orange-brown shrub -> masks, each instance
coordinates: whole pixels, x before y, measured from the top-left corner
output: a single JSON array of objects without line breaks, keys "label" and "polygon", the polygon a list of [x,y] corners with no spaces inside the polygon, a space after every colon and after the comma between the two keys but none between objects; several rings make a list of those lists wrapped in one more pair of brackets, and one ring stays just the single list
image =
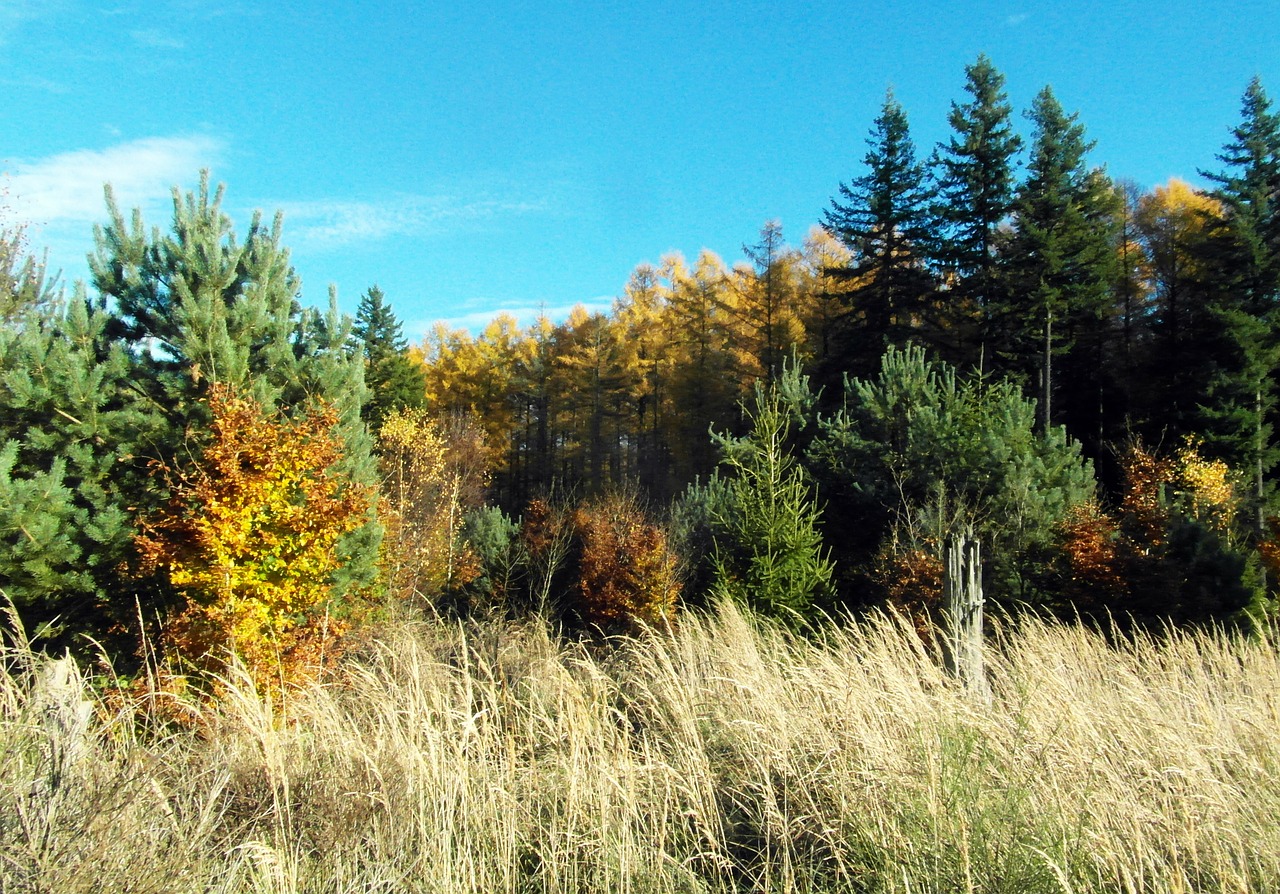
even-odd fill
[{"label": "orange-brown shrub", "polygon": [[1060,555],[1065,571],[1061,585],[1061,599],[1079,612],[1088,614],[1117,604],[1127,590],[1124,572],[1129,542],[1121,540],[1115,520],[1094,499],[1070,509],[1060,528]]},{"label": "orange-brown shrub", "polygon": [[1163,501],[1163,489],[1174,478],[1174,465],[1170,459],[1159,457],[1138,442],[1128,447],[1121,461],[1124,486],[1124,492],[1119,511],[1122,526],[1128,539],[1144,552],[1159,548],[1163,544],[1169,520],[1167,509]]},{"label": "orange-brown shrub", "polygon": [[671,622],[681,588],[677,573],[678,561],[668,542],[666,532],[647,518],[635,501],[621,496],[614,496],[580,508],[573,514],[573,528],[579,547],[578,577],[575,589],[584,622],[604,628],[633,627],[638,624],[661,626]]},{"label": "orange-brown shrub", "polygon": [[886,544],[877,556],[872,569],[872,580],[882,588],[888,603],[907,615],[922,635],[927,635],[935,626],[944,602],[944,565],[937,551],[918,548],[896,548],[891,544]]},{"label": "orange-brown shrub", "polygon": [[186,603],[164,626],[164,652],[180,666],[221,672],[231,651],[236,653],[261,685],[304,674],[332,653],[347,625],[332,617],[333,575],[340,565],[339,540],[366,522],[373,490],[338,475],[335,469],[343,450],[335,431],[336,415],[331,407],[318,405],[296,420],[287,419],[222,385],[213,385],[208,400],[212,416],[210,436],[198,460],[189,469],[157,468],[168,480],[173,495],[166,509],[144,522],[136,538],[143,573],[157,572],[166,577]]}]

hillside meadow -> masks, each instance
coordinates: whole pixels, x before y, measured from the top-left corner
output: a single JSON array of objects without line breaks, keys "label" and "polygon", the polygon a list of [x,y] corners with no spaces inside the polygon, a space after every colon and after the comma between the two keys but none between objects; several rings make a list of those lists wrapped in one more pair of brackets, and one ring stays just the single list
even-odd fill
[{"label": "hillside meadow", "polygon": [[901,618],[882,614],[805,640],[726,607],[683,619],[675,630],[593,645],[563,641],[538,624],[387,623],[320,680],[279,695],[259,694],[233,667],[214,702],[143,686],[122,698],[109,681],[39,655],[20,638],[8,638],[0,678],[0,892],[20,892],[442,892],[1120,892],[1263,891],[1280,889],[1280,659],[1267,641],[1189,632],[1111,642],[1079,626],[1020,620],[995,633],[988,653],[992,698],[974,701],[948,678],[937,648]]}]

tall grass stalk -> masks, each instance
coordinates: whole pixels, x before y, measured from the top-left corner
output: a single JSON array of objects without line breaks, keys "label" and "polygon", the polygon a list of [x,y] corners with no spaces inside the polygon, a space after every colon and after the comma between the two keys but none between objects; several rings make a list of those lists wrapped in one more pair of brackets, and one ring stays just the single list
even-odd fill
[{"label": "tall grass stalk", "polygon": [[373,635],[332,676],[282,698],[257,693],[249,676],[234,669],[221,684],[222,698],[189,726],[138,723],[138,705],[155,703],[155,692],[122,701],[77,676],[76,693],[55,698],[94,709],[88,728],[73,748],[50,717],[49,660],[11,639],[0,658],[0,892],[728,892],[1159,892],[1280,890],[1280,661],[1271,645],[1219,635],[1182,633],[1114,645],[1079,627],[1021,621],[990,643],[991,700],[972,700],[946,676],[939,651],[892,615],[829,631],[818,643],[757,623],[726,607],[667,633],[595,647],[557,641],[538,625],[457,626],[399,623]]}]

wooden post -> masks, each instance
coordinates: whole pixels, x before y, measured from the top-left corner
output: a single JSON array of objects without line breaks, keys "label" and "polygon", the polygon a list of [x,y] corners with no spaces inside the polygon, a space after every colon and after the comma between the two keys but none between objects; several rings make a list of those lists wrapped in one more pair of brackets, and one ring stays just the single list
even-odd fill
[{"label": "wooden post", "polygon": [[985,674],[983,651],[983,614],[984,600],[981,569],[981,550],[971,528],[953,537],[947,548],[945,586],[949,617],[952,672],[968,691],[980,699],[989,700],[990,693]]}]

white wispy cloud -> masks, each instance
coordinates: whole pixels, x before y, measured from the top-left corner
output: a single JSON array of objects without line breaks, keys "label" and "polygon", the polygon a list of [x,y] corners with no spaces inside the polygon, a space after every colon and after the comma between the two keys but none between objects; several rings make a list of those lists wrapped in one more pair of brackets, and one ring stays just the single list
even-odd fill
[{"label": "white wispy cloud", "polygon": [[1020,13],[1007,16],[1004,21],[1005,25],[1011,27],[1016,27],[1026,22],[1031,16],[1027,13]]},{"label": "white wispy cloud", "polygon": [[35,159],[10,159],[7,183],[12,217],[30,228],[30,244],[48,247],[51,266],[66,270],[68,276],[83,276],[83,259],[92,242],[92,225],[105,219],[104,184],[111,183],[119,206],[126,214],[135,207],[141,208],[147,222],[161,225],[171,212],[170,196],[173,185],[192,183],[200,169],[218,165],[226,150],[222,141],[207,135],[144,138],[118,143],[102,149],[81,149]]},{"label": "white wispy cloud", "polygon": [[461,223],[536,212],[545,207],[539,202],[464,199],[447,195],[400,195],[379,201],[347,200],[343,199],[279,203],[289,225],[291,240],[320,250],[331,249],[372,242],[395,236],[412,235],[427,235]]},{"label": "white wispy cloud", "polygon": [[16,214],[35,225],[44,226],[66,223],[88,223],[103,218],[103,186],[110,182],[121,208],[165,206],[173,184],[190,183],[200,169],[217,164],[225,152],[220,139],[197,135],[143,138],[121,143],[102,149],[80,149],[39,159],[14,161],[9,181],[12,202]]},{"label": "white wispy cloud", "polygon": [[22,27],[31,22],[47,18],[60,12],[65,3],[54,0],[0,0],[0,44],[7,43]]},{"label": "white wispy cloud", "polygon": [[262,12],[262,5],[251,0],[171,0],[173,7],[185,18],[199,17],[206,20],[228,17],[241,19],[260,16]]},{"label": "white wispy cloud", "polygon": [[0,84],[26,89],[31,89],[53,94],[61,95],[69,93],[71,88],[65,83],[28,73],[22,73],[15,77],[0,79]]},{"label": "white wispy cloud", "polygon": [[147,49],[181,49],[185,48],[185,42],[180,38],[158,29],[153,28],[131,31],[130,36],[138,46]]}]

